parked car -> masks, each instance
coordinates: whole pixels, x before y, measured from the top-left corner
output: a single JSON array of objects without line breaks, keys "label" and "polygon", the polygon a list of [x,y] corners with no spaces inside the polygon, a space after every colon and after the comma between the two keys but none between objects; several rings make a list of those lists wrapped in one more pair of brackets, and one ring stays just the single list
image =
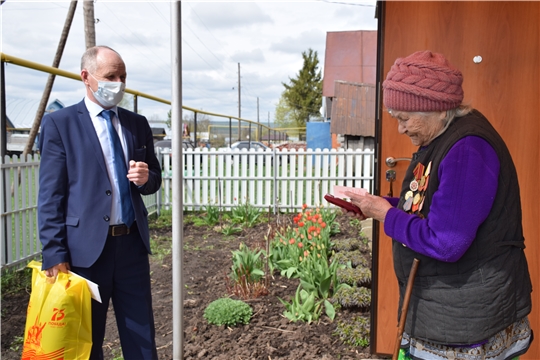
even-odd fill
[{"label": "parked car", "polygon": [[264,151],[267,151],[265,150],[270,148],[269,147],[260,142],[256,141],[240,141],[236,142],[231,145],[231,149],[246,149],[248,150],[253,149],[257,151],[260,149]]},{"label": "parked car", "polygon": [[[154,147],[157,148],[167,148],[172,149],[172,139],[167,139],[163,140],[160,140],[154,143]],[[189,148],[193,149],[195,148],[194,144],[190,141],[188,141],[184,140],[182,143],[184,149],[188,149]]]},{"label": "parked car", "polygon": [[[240,150],[245,149],[249,152],[252,148],[253,149],[257,152],[262,151],[266,151],[271,148],[260,142],[256,141],[237,141],[231,145],[231,149],[236,150]],[[256,165],[259,157],[257,156],[256,155],[255,160]],[[267,160],[265,155],[263,162]],[[241,158],[240,156],[240,160],[241,162]]]},{"label": "parked car", "polygon": [[[170,139],[166,139],[164,140],[160,140],[154,143],[154,147],[156,150],[156,155],[157,153],[157,148],[161,148],[163,149],[167,148],[172,150],[172,140]],[[183,140],[182,144],[184,150],[189,149],[195,149],[194,145],[191,141],[187,140]],[[195,161],[195,155],[192,156],[193,162]],[[203,155],[200,156],[201,162],[202,162]]]}]

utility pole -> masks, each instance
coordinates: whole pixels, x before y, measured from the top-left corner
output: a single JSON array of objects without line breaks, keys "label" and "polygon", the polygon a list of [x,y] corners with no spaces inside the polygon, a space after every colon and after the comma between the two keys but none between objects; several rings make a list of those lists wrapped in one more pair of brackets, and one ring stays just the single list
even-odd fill
[{"label": "utility pole", "polygon": [[267,121],[268,127],[268,144],[270,144],[270,111],[268,111],[268,123]]},{"label": "utility pole", "polygon": [[94,11],[94,4],[93,0],[87,1],[88,0],[83,0],[84,25],[85,33],[85,39],[86,49],[96,46],[95,22]]},{"label": "utility pole", "polygon": [[238,63],[238,141],[242,140],[241,139],[241,119],[240,121],[241,115],[241,80],[240,71],[240,63]]},{"label": "utility pole", "polygon": [[257,124],[258,122],[257,131],[257,141],[260,141],[261,134],[261,130],[259,116],[259,97],[257,97]]}]

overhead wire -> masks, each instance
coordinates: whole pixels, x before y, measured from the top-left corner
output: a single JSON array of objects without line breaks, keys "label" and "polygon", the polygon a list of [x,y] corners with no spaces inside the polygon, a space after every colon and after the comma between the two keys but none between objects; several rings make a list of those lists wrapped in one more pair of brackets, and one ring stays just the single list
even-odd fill
[{"label": "overhead wire", "polygon": [[[252,94],[250,90],[249,82],[246,83],[246,79],[240,75],[241,83],[241,94],[245,94],[246,96],[250,96],[255,99],[257,96]],[[221,42],[210,30],[196,11],[191,5],[192,4],[187,3],[193,13],[197,18],[209,34],[215,39],[217,43],[221,44]],[[222,48],[229,58],[233,57],[227,52],[226,47],[222,46]],[[208,49],[202,40],[196,35],[195,35],[204,46]],[[185,22],[184,24],[194,33],[194,32]],[[229,67],[225,63],[220,60],[225,67]],[[215,55],[210,49],[209,51],[215,56]],[[227,69],[232,72],[231,68]],[[233,72],[237,74],[237,70]]]},{"label": "overhead wire", "polygon": [[[162,62],[165,66],[157,64],[154,60],[154,57],[149,56],[143,52],[136,46],[123,36],[117,32],[115,28],[109,25],[106,20],[100,20],[100,23],[104,23],[107,26],[120,37],[128,44],[137,50],[137,52],[144,56],[144,57],[157,66],[167,74],[171,75],[170,64],[166,63],[163,60]],[[129,27],[124,24],[120,18],[116,15],[115,11],[111,10],[104,2],[103,5],[108,11],[110,15],[111,14],[117,19],[119,23],[123,26],[129,31]],[[145,47],[146,45],[138,36],[134,31],[130,33]]]}]

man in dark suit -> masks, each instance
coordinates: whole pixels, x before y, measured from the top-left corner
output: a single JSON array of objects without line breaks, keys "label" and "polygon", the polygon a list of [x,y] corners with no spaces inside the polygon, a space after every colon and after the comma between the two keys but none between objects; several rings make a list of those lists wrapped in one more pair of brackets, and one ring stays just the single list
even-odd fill
[{"label": "man in dark suit", "polygon": [[117,106],[124,94],[126,75],[125,63],[117,52],[105,46],[98,46],[86,50],[81,61],[81,77],[86,89],[86,96],[80,103],[46,115],[43,120],[40,141],[41,158],[38,209],[39,232],[42,245],[43,268],[48,276],[56,276],[58,272],[73,271],[98,284],[102,303],[92,300],[93,342],[91,359],[103,359],[102,347],[109,302],[112,298],[124,359],[157,359],[148,256],[150,250],[147,211],[140,195],[156,193],[161,183],[161,170],[154,152],[152,132],[146,118]]}]

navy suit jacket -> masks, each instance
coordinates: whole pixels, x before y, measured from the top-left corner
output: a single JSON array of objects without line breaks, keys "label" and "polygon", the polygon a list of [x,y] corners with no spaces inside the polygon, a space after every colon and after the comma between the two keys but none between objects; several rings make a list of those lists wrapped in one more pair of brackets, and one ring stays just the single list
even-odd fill
[{"label": "navy suit jacket", "polygon": [[[84,101],[77,104],[49,114],[43,118],[40,139],[40,151],[41,155],[38,204],[38,222],[40,239],[42,243],[43,269],[47,269],[61,262],[68,262],[73,266],[86,268],[91,266],[101,254],[107,239],[111,212],[111,182],[108,175],[101,146]],[[146,118],[122,108],[118,108],[118,114],[127,145],[128,159],[147,163],[149,170],[148,182],[140,187],[130,182],[130,190],[137,224],[141,238],[150,254],[149,234],[147,217],[148,213],[141,196],[156,192],[161,184],[161,169],[154,152],[152,132]]]}]

